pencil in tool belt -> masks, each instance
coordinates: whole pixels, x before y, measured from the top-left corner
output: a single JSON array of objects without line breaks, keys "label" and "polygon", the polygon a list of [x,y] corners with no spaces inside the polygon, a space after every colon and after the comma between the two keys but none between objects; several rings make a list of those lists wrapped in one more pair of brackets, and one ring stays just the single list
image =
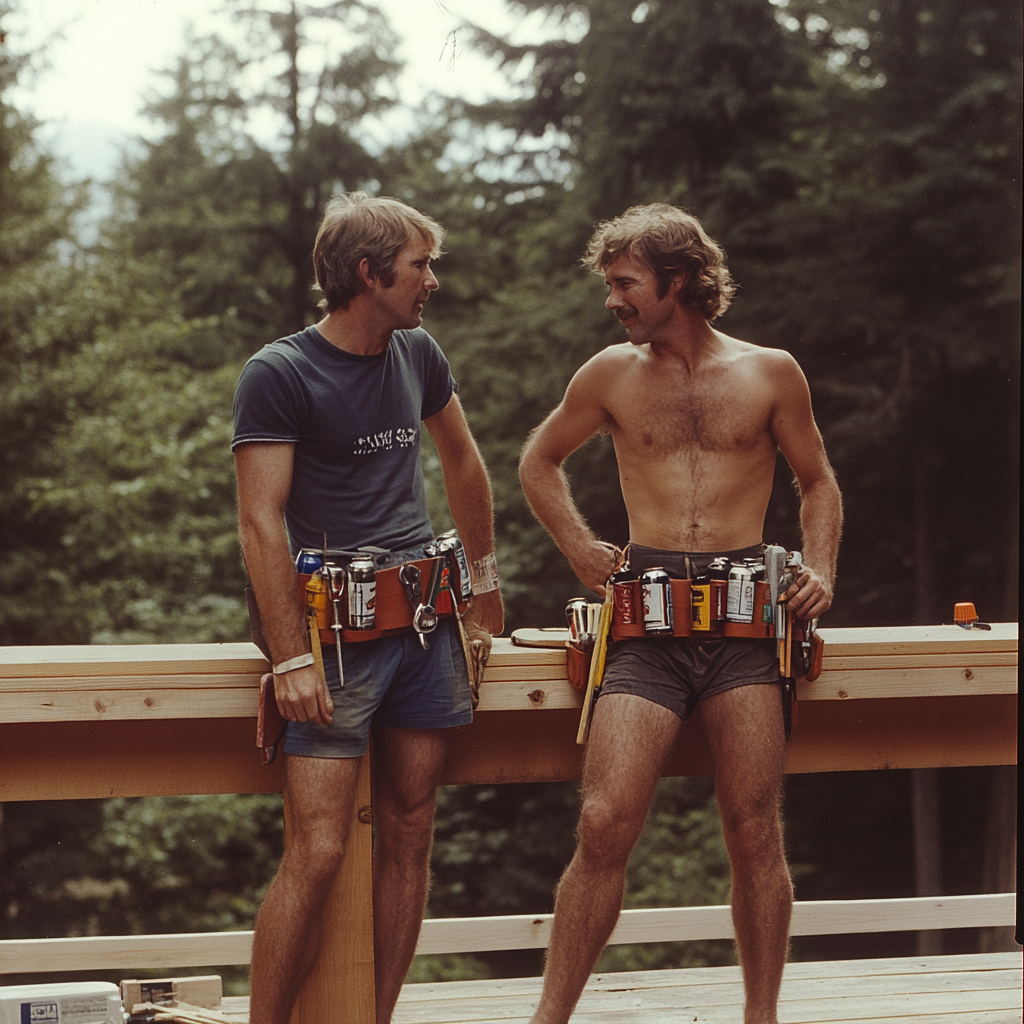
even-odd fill
[{"label": "pencil in tool belt", "polygon": [[594,646],[576,741],[578,745],[585,745],[588,737],[593,705],[603,677],[608,641],[612,622],[613,600],[613,588],[610,583],[606,587],[606,599],[600,610],[596,630]]}]

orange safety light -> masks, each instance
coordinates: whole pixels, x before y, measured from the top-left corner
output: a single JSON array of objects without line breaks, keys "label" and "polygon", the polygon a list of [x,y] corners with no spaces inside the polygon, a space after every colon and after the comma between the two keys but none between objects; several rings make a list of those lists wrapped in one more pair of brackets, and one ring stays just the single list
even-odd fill
[{"label": "orange safety light", "polygon": [[964,628],[969,628],[978,618],[974,603],[969,602],[955,603],[954,614],[954,623]]}]

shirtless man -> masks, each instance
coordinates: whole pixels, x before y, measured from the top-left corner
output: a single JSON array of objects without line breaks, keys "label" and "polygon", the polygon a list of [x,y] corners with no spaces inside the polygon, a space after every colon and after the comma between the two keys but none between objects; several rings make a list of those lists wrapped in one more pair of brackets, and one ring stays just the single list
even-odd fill
[{"label": "shirtless man", "polygon": [[[788,591],[789,611],[804,620],[820,616],[831,604],[842,513],[840,494],[814,420],[807,381],[791,355],[730,338],[710,326],[735,292],[720,249],[693,217],[670,205],[637,207],[598,227],[583,263],[604,277],[610,291],[605,305],[625,326],[630,340],[599,352],[574,375],[560,404],[530,436],[523,453],[519,472],[530,505],[586,585],[601,594],[620,554],[615,546],[595,538],[573,501],[562,462],[598,431],[612,434],[630,524],[630,568],[702,566],[719,554],[742,557],[759,551],[778,449],[785,455],[800,485],[803,570]],[[774,640],[676,638],[623,640],[610,644],[605,679],[594,712],[585,761],[577,849],[559,884],[542,996],[532,1024],[565,1024],[619,916],[629,856],[643,827],[654,786],[685,718],[696,708],[714,761],[716,790],[732,872],[732,911],[745,988],[745,1024],[776,1024],[778,995],[787,952],[792,886],[783,847],[780,811],[785,740]]]}]

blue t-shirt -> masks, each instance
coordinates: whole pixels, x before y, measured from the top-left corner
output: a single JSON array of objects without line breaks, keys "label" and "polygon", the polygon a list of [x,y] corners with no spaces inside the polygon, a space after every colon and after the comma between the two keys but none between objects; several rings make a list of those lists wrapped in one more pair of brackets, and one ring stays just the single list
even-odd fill
[{"label": "blue t-shirt", "polygon": [[324,532],[330,549],[355,550],[369,546],[398,551],[415,547],[433,536],[426,506],[420,455],[420,423],[445,408],[456,389],[447,360],[432,337],[422,329],[395,332],[385,352],[368,356],[349,353],[329,343],[313,326],[268,345],[245,363],[235,392],[233,448],[247,442],[285,442],[295,444],[292,485],[285,516],[293,554],[301,548],[322,548]]}]

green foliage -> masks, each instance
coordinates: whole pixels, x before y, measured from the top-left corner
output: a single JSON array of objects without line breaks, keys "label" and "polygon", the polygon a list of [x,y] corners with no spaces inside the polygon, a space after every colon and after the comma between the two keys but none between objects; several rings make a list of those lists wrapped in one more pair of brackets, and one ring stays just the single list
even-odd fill
[{"label": "green foliage", "polygon": [[5,879],[1,902],[4,937],[42,937],[58,935],[219,931],[250,929],[282,850],[281,797],[222,795],[4,805],[3,812]]},{"label": "green foliage", "polygon": [[[366,121],[391,103],[393,36],[372,4],[340,0],[275,7],[236,3],[234,39],[196,38],[167,76],[168,91],[150,103],[153,137],[138,141],[118,175],[113,213],[88,251],[74,237],[82,191],[61,182],[35,140],[35,125],[6,100],[27,58],[0,47],[0,642],[15,643],[243,640],[246,635],[228,442],[233,381],[249,353],[316,317],[309,259],[314,230],[331,192],[359,187],[396,195],[434,216],[450,230],[426,322],[448,354],[495,487],[498,553],[510,627],[559,623],[566,599],[583,589],[526,506],[515,472],[522,441],[557,403],[576,368],[622,332],[604,310],[601,284],[575,264],[596,221],[638,202],[665,201],[689,206],[724,244],[742,291],[720,326],[731,334],[793,351],[809,376],[819,422],[847,500],[847,529],[832,625],[943,620],[953,600],[974,599],[984,619],[1016,618],[1018,412],[1020,8],[1013,0],[869,0],[515,1],[516,10],[547,12],[562,37],[519,47],[479,31],[476,37],[523,85],[517,98],[476,107],[456,102],[422,113],[419,137],[372,152]],[[276,863],[281,835],[276,798],[206,797],[4,807],[1,919],[7,936],[247,928]],[[543,913],[574,844],[575,786],[460,787],[440,793],[431,915]],[[883,896],[910,891],[905,780],[889,772],[790,780],[789,841],[801,898]],[[665,780],[629,870],[627,906],[720,903],[727,897],[728,871],[708,782]],[[566,464],[579,505],[599,536],[623,544],[629,534],[609,438],[595,438]],[[946,812],[970,826],[947,838],[948,890],[972,891],[982,829],[971,776],[948,774]],[[711,943],[610,949],[602,970],[727,962],[728,947]],[[535,973],[538,953],[421,958],[414,978]],[[781,459],[765,537],[797,547],[797,501]],[[852,939],[800,939],[796,955],[873,955]],[[423,451],[434,525],[448,525],[436,452]],[[317,64],[310,42],[327,32],[333,45]]]}]

